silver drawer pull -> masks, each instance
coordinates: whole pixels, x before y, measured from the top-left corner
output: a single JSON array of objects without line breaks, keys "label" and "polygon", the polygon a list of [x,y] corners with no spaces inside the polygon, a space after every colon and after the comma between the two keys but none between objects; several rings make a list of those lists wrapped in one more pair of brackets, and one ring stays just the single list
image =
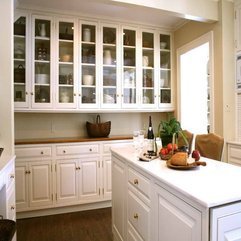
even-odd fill
[{"label": "silver drawer pull", "polygon": [[138,179],[134,179],[134,184],[138,185]]},{"label": "silver drawer pull", "polygon": [[14,210],[15,208],[15,206],[11,206],[11,210]]},{"label": "silver drawer pull", "polygon": [[89,151],[92,152],[92,148],[90,148]]},{"label": "silver drawer pull", "polygon": [[13,175],[12,173],[10,176],[11,179],[14,179],[15,177],[14,173]]},{"label": "silver drawer pull", "polygon": [[136,212],[133,217],[135,218],[133,219],[138,219],[138,214]]}]

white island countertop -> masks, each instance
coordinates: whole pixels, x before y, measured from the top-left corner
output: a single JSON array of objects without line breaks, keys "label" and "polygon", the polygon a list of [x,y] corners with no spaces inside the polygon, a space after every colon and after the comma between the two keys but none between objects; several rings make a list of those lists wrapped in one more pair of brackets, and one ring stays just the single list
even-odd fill
[{"label": "white island countertop", "polygon": [[201,157],[200,161],[205,161],[208,166],[200,166],[194,169],[188,170],[176,170],[168,168],[165,161],[158,158],[149,162],[139,161],[134,150],[131,146],[112,148],[112,154],[125,159],[129,163],[139,168],[163,183],[173,188],[184,195],[194,200],[203,206],[208,208],[225,204],[241,200],[241,190],[240,186],[241,182],[241,168],[233,165]]}]

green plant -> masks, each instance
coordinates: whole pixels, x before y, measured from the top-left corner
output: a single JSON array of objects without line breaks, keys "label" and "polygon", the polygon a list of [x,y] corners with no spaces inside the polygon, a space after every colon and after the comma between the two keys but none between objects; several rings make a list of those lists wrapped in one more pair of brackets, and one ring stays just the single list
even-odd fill
[{"label": "green plant", "polygon": [[164,146],[170,142],[172,142],[173,135],[175,137],[173,138],[178,138],[179,135],[181,135],[185,142],[188,147],[188,142],[186,137],[182,130],[181,125],[179,121],[177,121],[175,117],[174,117],[167,121],[161,121],[158,127],[158,129],[159,137],[162,139],[163,145]]}]

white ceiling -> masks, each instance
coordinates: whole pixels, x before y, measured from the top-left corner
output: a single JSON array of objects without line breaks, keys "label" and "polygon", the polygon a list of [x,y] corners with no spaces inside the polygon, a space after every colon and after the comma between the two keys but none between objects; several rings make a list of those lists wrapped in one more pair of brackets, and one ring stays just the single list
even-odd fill
[{"label": "white ceiling", "polygon": [[186,20],[176,16],[172,13],[163,11],[161,10],[144,7],[139,7],[132,5],[122,4],[106,0],[46,0],[17,0],[20,7],[34,8],[38,7],[42,9],[51,9],[58,10],[66,12],[70,11],[81,16],[92,16],[104,18],[109,19],[119,20],[131,22],[144,23],[150,25],[154,25],[168,29],[175,29],[179,26],[183,24]]}]

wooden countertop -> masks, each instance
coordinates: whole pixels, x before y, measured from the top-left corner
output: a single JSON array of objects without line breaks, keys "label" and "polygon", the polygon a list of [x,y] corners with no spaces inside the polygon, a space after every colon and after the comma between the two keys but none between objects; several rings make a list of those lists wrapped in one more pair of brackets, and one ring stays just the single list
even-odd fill
[{"label": "wooden countertop", "polygon": [[104,141],[121,140],[125,140],[132,139],[132,136],[110,136],[108,137],[95,138],[85,137],[67,137],[49,138],[43,138],[25,139],[16,139],[15,141],[15,145],[32,144],[43,144],[62,143],[81,142]]}]

